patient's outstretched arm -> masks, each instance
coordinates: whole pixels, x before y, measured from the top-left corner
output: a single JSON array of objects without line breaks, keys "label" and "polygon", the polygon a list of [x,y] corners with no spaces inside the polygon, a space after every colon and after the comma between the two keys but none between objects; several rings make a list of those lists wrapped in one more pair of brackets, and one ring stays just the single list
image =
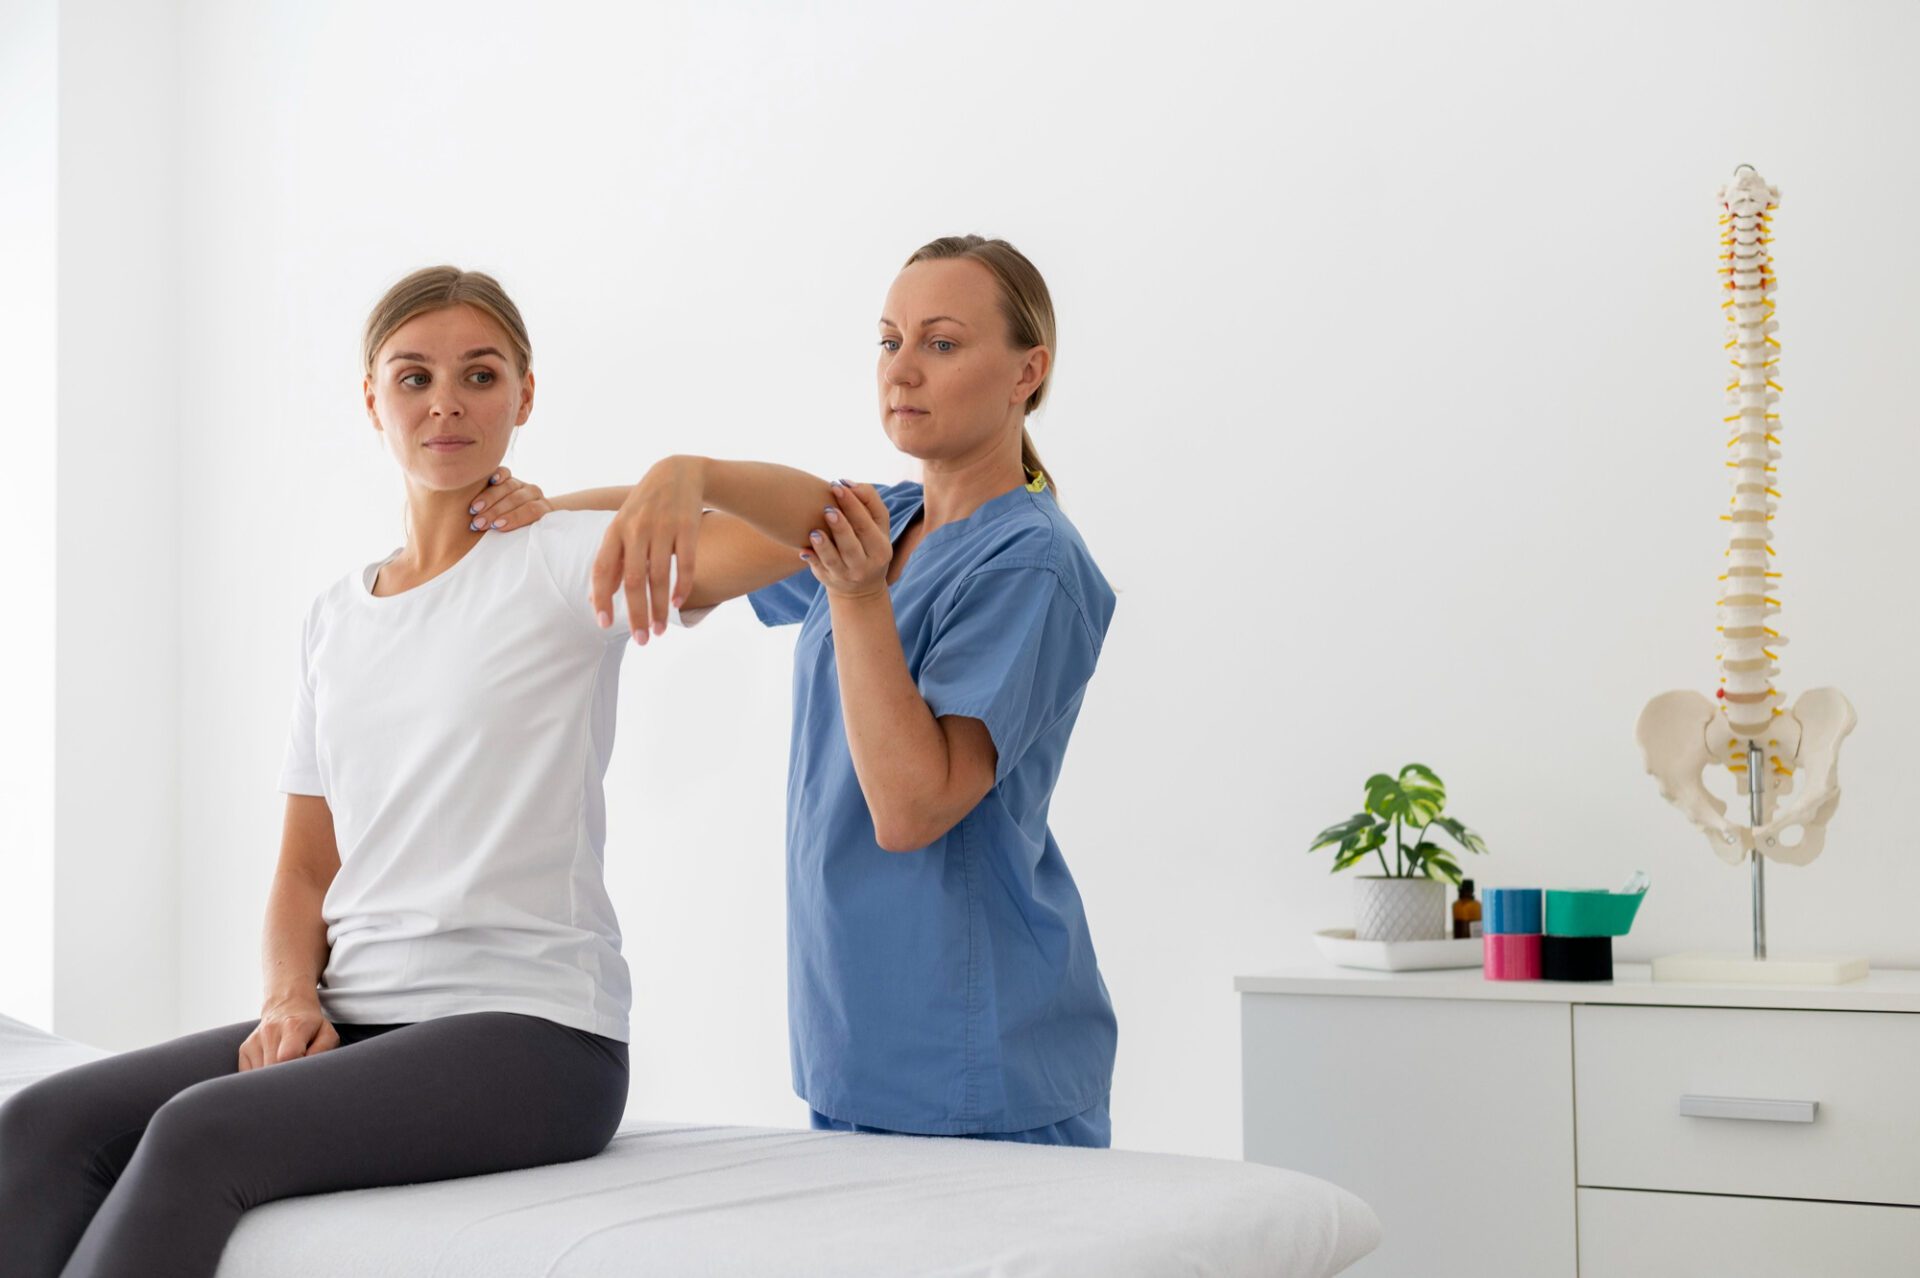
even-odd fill
[{"label": "patient's outstretched arm", "polygon": [[627,495],[606,535],[592,573],[591,592],[595,610],[604,625],[610,624],[614,591],[624,589],[635,639],[644,644],[650,634],[664,633],[670,607],[706,607],[750,592],[802,569],[799,553],[815,529],[825,529],[824,512],[832,500],[828,482],[801,471],[769,463],[729,461],[677,455],[657,463]]}]

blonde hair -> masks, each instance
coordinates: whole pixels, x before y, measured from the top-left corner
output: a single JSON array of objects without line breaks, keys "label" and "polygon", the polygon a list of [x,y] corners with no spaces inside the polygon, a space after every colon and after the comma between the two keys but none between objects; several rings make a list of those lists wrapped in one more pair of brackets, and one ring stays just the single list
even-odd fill
[{"label": "blonde hair", "polygon": [[[1007,241],[972,235],[940,237],[922,246],[909,257],[902,267],[929,260],[969,259],[980,263],[992,273],[999,287],[1001,311],[1008,327],[1010,343],[1017,348],[1045,347],[1051,356],[1056,350],[1057,332],[1054,310],[1045,280],[1030,260]],[[1022,426],[1022,464],[1033,476],[1045,475],[1047,486],[1057,491],[1058,486],[1043,465],[1028,431]],[[1023,412],[1029,416],[1042,405],[1053,370],[1050,360],[1046,375],[1027,399]]]},{"label": "blonde hair", "polygon": [[498,323],[508,337],[520,374],[531,370],[531,342],[517,306],[491,275],[443,265],[416,270],[392,286],[372,310],[363,333],[363,359],[366,376],[372,377],[377,352],[399,327],[421,314],[461,305],[472,306]]}]

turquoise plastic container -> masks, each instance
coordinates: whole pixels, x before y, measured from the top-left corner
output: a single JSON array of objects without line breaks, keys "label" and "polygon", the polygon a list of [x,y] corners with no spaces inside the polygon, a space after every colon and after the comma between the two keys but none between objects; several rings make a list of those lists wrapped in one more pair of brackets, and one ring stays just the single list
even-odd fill
[{"label": "turquoise plastic container", "polygon": [[1618,937],[1628,933],[1645,893],[1619,893],[1602,890],[1550,890],[1545,893],[1545,932],[1549,935],[1565,937]]}]

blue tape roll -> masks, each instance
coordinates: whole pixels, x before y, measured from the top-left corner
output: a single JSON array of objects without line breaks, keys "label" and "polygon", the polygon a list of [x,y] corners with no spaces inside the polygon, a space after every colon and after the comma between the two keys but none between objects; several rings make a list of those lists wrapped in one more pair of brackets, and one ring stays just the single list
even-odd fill
[{"label": "blue tape roll", "polygon": [[1490,887],[1483,891],[1483,930],[1484,934],[1513,935],[1540,933],[1543,929],[1543,892],[1538,888]]}]

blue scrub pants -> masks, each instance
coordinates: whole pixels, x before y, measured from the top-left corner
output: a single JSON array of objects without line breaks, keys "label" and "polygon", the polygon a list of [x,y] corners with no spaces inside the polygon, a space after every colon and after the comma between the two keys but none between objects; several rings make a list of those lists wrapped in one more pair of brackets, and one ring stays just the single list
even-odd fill
[{"label": "blue scrub pants", "polygon": [[[1000,1133],[983,1133],[959,1138],[1002,1142],[1104,1148],[1111,1146],[1109,1098],[1105,1098],[1086,1111],[1050,1125],[1021,1131]],[[817,1130],[871,1134],[906,1135],[914,1134],[846,1122],[829,1117],[816,1111],[810,1111],[812,1129]]]}]

